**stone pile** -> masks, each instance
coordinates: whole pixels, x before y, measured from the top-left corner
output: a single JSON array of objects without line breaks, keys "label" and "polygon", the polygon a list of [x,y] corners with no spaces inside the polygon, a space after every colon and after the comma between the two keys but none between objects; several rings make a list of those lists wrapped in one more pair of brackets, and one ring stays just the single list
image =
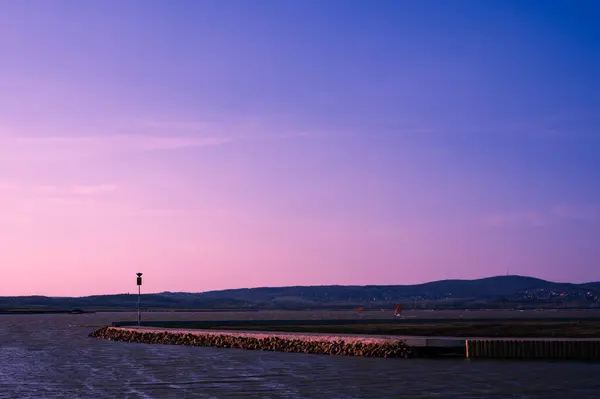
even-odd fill
[{"label": "stone pile", "polygon": [[295,334],[281,335],[260,332],[252,333],[201,331],[188,332],[111,327],[105,327],[91,333],[90,336],[114,341],[153,344],[164,344],[254,350],[336,355],[393,358],[408,358],[413,356],[413,350],[402,341],[390,339],[381,339],[366,337],[336,337]]}]

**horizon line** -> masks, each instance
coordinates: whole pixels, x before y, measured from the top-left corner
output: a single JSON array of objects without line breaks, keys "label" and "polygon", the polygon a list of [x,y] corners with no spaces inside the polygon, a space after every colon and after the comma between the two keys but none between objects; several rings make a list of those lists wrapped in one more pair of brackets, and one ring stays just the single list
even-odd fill
[{"label": "horizon line", "polygon": [[[549,280],[532,276],[520,275],[496,275],[492,276],[470,279],[449,279],[433,280],[421,283],[413,284],[377,284],[355,285],[329,284],[301,285],[267,286],[261,286],[234,288],[219,289],[204,291],[166,291],[141,293],[141,296],[149,295],[172,294],[204,294],[218,292],[240,290],[273,289],[311,287],[390,287],[399,286],[412,287],[435,283],[452,281],[456,282],[461,281],[478,281],[497,278],[512,278],[516,277],[528,279],[532,279],[557,284],[561,284],[582,285],[600,283],[600,281],[588,281],[579,283]],[[17,298],[40,297],[54,299],[69,299],[86,298],[100,296],[108,296],[127,295],[138,296],[136,292],[124,292],[120,293],[116,293],[94,294],[78,296],[66,296],[44,295],[36,294],[26,295],[0,296],[0,298]]]}]

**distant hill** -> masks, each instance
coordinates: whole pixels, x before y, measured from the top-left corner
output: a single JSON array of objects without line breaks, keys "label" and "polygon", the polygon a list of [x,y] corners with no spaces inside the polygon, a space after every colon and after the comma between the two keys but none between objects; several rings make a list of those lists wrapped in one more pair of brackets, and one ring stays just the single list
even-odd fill
[{"label": "distant hill", "polygon": [[443,280],[417,285],[337,286],[305,286],[270,288],[239,289],[207,292],[203,294],[205,298],[216,299],[234,299],[246,301],[271,301],[283,297],[291,297],[305,300],[322,302],[367,301],[395,301],[415,297],[427,297],[433,299],[440,299],[448,297],[459,298],[487,298],[495,296],[510,295],[526,290],[538,288],[550,288],[565,289],[577,287],[573,284],[566,284],[554,283],[530,277],[510,276],[502,276],[475,280]]},{"label": "distant hill", "polygon": [[[537,307],[600,307],[600,282],[577,284],[552,282],[530,277],[518,276],[499,276],[474,280],[445,280],[416,285],[324,286],[273,287],[214,291],[199,293],[175,293],[169,292],[141,295],[144,309],[181,309],[230,310],[352,308],[356,307],[373,308],[389,307],[401,303],[408,307],[433,308],[510,308],[526,306]],[[0,310],[21,309],[38,310],[42,309],[131,310],[137,307],[137,295],[121,294],[93,296],[77,298],[63,298],[36,296],[20,297],[0,297]]]}]

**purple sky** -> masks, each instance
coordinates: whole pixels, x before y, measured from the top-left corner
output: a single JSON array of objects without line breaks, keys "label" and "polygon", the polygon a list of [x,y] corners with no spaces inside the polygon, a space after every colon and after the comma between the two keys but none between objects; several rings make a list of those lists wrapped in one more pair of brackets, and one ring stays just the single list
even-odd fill
[{"label": "purple sky", "polygon": [[270,1],[158,1],[9,1],[0,1],[0,295],[78,295],[135,291],[135,271],[145,272],[144,291],[196,291],[242,287],[317,284],[408,284],[448,278],[476,278],[508,273],[574,282],[600,280],[600,3],[596,1]]}]

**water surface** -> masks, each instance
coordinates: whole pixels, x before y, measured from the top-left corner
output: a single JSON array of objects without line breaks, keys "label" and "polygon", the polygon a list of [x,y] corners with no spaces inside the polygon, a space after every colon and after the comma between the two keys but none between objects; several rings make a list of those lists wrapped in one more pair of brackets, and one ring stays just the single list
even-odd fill
[{"label": "water surface", "polygon": [[[122,314],[0,316],[0,398],[280,398],[325,398],[329,399],[372,398],[382,399],[389,398],[500,398],[543,399],[559,398],[600,399],[600,363],[520,362],[495,361],[375,359],[261,352],[224,349],[117,343],[86,337],[93,329],[110,321],[136,317]],[[165,319],[164,315],[156,314],[152,318]]]}]

